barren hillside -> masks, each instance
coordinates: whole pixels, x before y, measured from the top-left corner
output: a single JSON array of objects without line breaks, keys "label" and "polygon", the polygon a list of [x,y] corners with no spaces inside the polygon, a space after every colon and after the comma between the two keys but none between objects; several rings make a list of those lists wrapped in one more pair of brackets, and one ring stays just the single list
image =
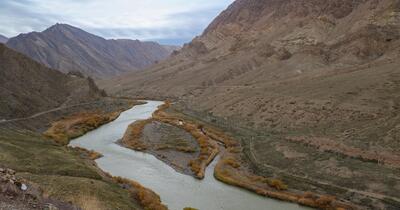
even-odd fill
[{"label": "barren hillside", "polygon": [[[244,137],[242,142],[247,148],[245,152],[260,174],[278,173],[273,168],[278,168],[292,183],[310,189],[294,181],[294,177],[338,187],[346,192],[336,193],[339,197],[361,203],[369,208],[382,208],[383,202],[389,210],[398,208],[400,200],[396,192],[400,190],[398,183],[399,172],[394,169],[400,167],[399,123],[400,89],[399,53],[400,35],[400,1],[394,0],[237,0],[209,25],[201,36],[197,37],[167,60],[145,71],[132,74],[101,83],[110,93],[131,96],[175,99],[180,110],[216,124]],[[355,191],[362,191],[373,196],[350,195]],[[378,174],[384,171],[387,175],[384,179]],[[313,184],[318,190],[328,188]],[[247,135],[243,131],[255,131]]]},{"label": "barren hillside", "polygon": [[130,72],[148,67],[156,62],[164,59],[169,56],[171,52],[170,47],[166,47],[154,42],[143,42],[136,40],[129,40],[125,39],[115,40],[107,40],[101,37],[94,35],[72,26],[64,24],[57,24],[41,32],[34,32],[17,36],[8,40],[7,46],[18,51],[47,66],[61,71],[65,73],[72,71],[79,71],[88,76],[103,78],[118,75],[122,73]]},{"label": "barren hillside", "polygon": [[27,116],[61,106],[90,100],[101,95],[100,91],[91,79],[86,79],[71,75],[66,75],[55,70],[46,67],[15,51],[8,48],[4,45],[0,43],[0,94],[1,98],[0,105],[0,119],[7,119]]}]

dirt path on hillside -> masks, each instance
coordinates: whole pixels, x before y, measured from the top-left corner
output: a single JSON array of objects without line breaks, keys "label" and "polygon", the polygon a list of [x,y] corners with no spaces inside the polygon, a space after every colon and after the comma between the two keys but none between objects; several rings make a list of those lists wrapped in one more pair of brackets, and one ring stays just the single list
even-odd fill
[{"label": "dirt path on hillside", "polygon": [[2,124],[12,122],[16,122],[18,121],[32,119],[40,116],[46,114],[62,110],[75,107],[86,105],[95,104],[100,102],[85,102],[87,103],[83,103],[67,106],[65,106],[65,103],[56,108],[51,109],[34,114],[28,117],[21,118],[17,118],[6,120],[0,120],[0,124]]}]

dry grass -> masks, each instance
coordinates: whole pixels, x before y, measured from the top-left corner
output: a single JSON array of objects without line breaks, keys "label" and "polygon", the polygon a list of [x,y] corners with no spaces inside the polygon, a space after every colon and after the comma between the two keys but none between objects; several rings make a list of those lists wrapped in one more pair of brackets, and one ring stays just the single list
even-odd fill
[{"label": "dry grass", "polygon": [[46,137],[52,139],[59,144],[63,145],[67,145],[71,139],[76,138],[83,135],[88,132],[97,128],[116,119],[123,110],[109,113],[94,112],[90,113],[82,113],[76,114],[53,123],[51,127],[45,132],[42,134]]},{"label": "dry grass", "polygon": [[143,142],[141,140],[142,132],[145,126],[153,121],[152,119],[146,119],[148,120],[143,120],[137,121],[131,124],[126,131],[122,140],[122,144],[130,148],[138,151],[142,151],[146,150],[148,146]]},{"label": "dry grass", "polygon": [[240,167],[240,163],[234,158],[230,157],[232,158],[226,158],[222,160],[223,164],[229,165],[234,168],[238,168]]},{"label": "dry grass", "polygon": [[196,151],[197,150],[189,146],[172,146],[164,144],[160,144],[155,146],[155,150],[166,150],[171,149],[169,150],[174,150],[186,153],[195,153]]},{"label": "dry grass", "polygon": [[82,210],[107,210],[104,205],[97,197],[88,195],[78,195],[74,200],[74,204],[78,205]]},{"label": "dry grass", "polygon": [[134,181],[119,177],[113,177],[113,178],[116,182],[120,184],[128,185],[130,186],[129,190],[132,194],[140,203],[146,210],[168,210],[168,208],[164,205],[163,205],[159,196],[151,190],[144,187],[138,183]]},{"label": "dry grass", "polygon": [[170,103],[167,102],[161,105],[157,111],[153,113],[153,119],[158,121],[172,125],[183,129],[191,134],[196,140],[200,147],[200,154],[197,159],[189,161],[189,165],[190,169],[195,173],[196,178],[202,179],[204,178],[205,170],[207,166],[215,157],[219,153],[217,144],[209,139],[207,135],[202,132],[202,127],[195,123],[189,122],[168,114],[164,111],[170,107]]},{"label": "dry grass", "polygon": [[76,150],[78,151],[83,155],[89,159],[91,160],[95,160],[102,157],[103,155],[97,152],[92,150],[88,150],[84,148],[77,147],[73,147],[75,148],[71,148]]},{"label": "dry grass", "polygon": [[272,180],[268,180],[268,184],[269,186],[278,190],[287,190],[288,188],[289,187],[280,180],[274,179],[270,179]]}]

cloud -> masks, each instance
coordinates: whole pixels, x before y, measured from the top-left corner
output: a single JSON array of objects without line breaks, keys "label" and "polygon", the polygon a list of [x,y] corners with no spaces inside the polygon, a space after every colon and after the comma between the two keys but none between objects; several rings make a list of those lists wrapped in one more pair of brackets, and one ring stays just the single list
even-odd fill
[{"label": "cloud", "polygon": [[58,22],[70,24],[106,38],[124,38],[160,41],[164,43],[179,44],[190,41],[194,36],[199,35],[210,22],[225,8],[234,0],[220,0],[216,1],[208,0],[148,0],[144,1],[134,0],[29,0],[2,0],[0,3],[0,33],[9,37],[22,33],[33,31],[41,31]]}]

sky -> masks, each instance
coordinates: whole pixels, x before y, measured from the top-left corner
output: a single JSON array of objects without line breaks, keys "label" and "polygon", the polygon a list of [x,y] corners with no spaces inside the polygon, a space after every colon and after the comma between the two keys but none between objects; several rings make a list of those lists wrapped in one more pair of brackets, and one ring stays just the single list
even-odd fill
[{"label": "sky", "polygon": [[201,33],[216,16],[231,4],[235,0],[0,0],[0,34],[10,37],[16,36],[21,33],[26,33],[34,31],[42,31],[51,26],[57,23],[63,23],[72,25],[94,34],[107,38],[120,38],[137,39],[145,41],[157,41],[163,44],[181,45],[188,42],[193,38]]}]

